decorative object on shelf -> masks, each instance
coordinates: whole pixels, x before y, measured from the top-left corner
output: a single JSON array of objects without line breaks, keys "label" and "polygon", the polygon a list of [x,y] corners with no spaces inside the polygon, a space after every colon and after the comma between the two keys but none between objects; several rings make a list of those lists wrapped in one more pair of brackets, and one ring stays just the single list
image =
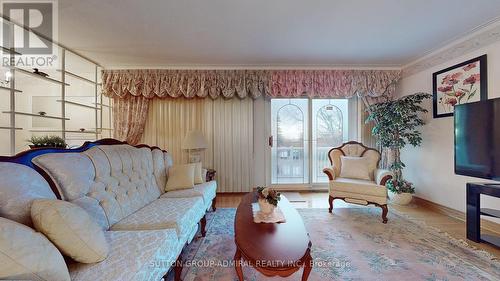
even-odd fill
[{"label": "decorative object on shelf", "polygon": [[80,128],[79,131],[81,132],[85,132],[87,130],[84,128]]},{"label": "decorative object on shelf", "polygon": [[433,73],[433,114],[434,118],[453,116],[454,109],[455,105],[464,104],[487,99],[487,57],[484,55],[458,64],[437,72]]},{"label": "decorative object on shelf", "polygon": [[5,86],[3,87],[8,87],[11,79],[12,77],[12,73],[10,71],[6,71],[5,74],[5,79],[2,81],[0,81],[0,85]]},{"label": "decorative object on shelf", "polygon": [[258,204],[260,208],[260,212],[264,215],[268,216],[272,214],[276,208],[278,204],[278,203],[281,199],[281,194],[272,189],[264,187],[257,187],[258,200]]},{"label": "decorative object on shelf", "polygon": [[28,146],[32,149],[37,148],[45,148],[49,147],[54,148],[64,148],[68,147],[64,139],[58,136],[50,136],[46,135],[48,136],[33,136],[28,140],[27,141],[32,144]]},{"label": "decorative object on shelf", "polygon": [[47,113],[43,111],[39,111],[38,114],[41,116],[46,116],[47,114]]},{"label": "decorative object on shelf", "polygon": [[429,112],[420,105],[425,100],[432,96],[425,93],[417,93],[399,99],[382,103],[372,105],[369,109],[370,113],[366,122],[374,121],[375,125],[372,132],[377,139],[379,145],[392,151],[394,158],[393,162],[390,168],[394,173],[394,177],[386,182],[386,186],[390,192],[398,194],[407,193],[408,195],[391,197],[401,204],[408,204],[411,200],[411,194],[415,193],[415,189],[412,183],[404,180],[402,173],[405,165],[401,160],[400,151],[408,143],[416,147],[420,145],[422,141],[421,133],[417,129],[425,124],[420,114]]},{"label": "decorative object on shelf", "polygon": [[183,140],[181,148],[188,150],[189,163],[201,162],[201,150],[206,149],[208,146],[206,140],[201,131],[191,130],[186,135]]},{"label": "decorative object on shelf", "polygon": [[33,73],[44,77],[48,77],[50,76],[46,73],[42,72],[40,72],[38,68],[33,68]]}]

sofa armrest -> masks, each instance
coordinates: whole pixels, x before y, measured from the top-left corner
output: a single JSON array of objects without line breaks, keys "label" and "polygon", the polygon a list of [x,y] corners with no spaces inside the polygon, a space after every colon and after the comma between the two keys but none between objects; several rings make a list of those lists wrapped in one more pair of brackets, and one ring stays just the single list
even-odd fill
[{"label": "sofa armrest", "polygon": [[207,182],[215,180],[216,171],[213,169],[203,169],[202,172],[202,174],[205,174],[205,181]]},{"label": "sofa armrest", "polygon": [[328,177],[330,181],[334,180],[335,178],[335,170],[334,172],[333,168],[324,168],[323,171]]},{"label": "sofa armrest", "polygon": [[383,169],[376,169],[374,173],[375,175],[375,180],[378,185],[380,185],[385,186],[387,181],[390,179],[392,179],[394,176],[393,172]]}]

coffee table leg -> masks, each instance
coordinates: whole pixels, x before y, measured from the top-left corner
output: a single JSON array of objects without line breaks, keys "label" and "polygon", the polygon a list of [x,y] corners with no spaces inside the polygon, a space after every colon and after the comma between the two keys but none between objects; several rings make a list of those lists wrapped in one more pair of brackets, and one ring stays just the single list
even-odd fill
[{"label": "coffee table leg", "polygon": [[304,264],[304,268],[302,278],[301,280],[303,281],[307,281],[310,273],[312,269],[312,258],[309,253],[308,256],[305,261]]},{"label": "coffee table leg", "polygon": [[244,281],[243,277],[243,273],[241,267],[241,253],[239,249],[237,247],[236,252],[234,257],[235,265],[235,269],[237,274],[240,281]]}]

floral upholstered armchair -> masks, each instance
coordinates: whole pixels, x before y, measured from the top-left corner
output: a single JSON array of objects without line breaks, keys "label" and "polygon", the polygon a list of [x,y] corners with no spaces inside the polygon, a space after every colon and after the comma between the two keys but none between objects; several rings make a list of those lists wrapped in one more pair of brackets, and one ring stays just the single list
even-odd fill
[{"label": "floral upholstered armchair", "polygon": [[379,151],[367,147],[360,143],[354,141],[350,141],[339,147],[331,149],[328,154],[332,166],[322,170],[329,177],[329,212],[332,213],[334,199],[341,199],[349,203],[364,205],[372,204],[382,208],[382,219],[383,223],[387,223],[387,215],[388,211],[387,204],[387,190],[385,186],[386,182],[393,177],[393,173],[387,170],[378,169],[378,165],[381,157]]}]

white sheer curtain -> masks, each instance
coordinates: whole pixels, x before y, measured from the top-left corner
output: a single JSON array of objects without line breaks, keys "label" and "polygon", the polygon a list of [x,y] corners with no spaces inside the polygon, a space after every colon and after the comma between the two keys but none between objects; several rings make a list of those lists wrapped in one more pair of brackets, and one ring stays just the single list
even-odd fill
[{"label": "white sheer curtain", "polygon": [[193,99],[178,98],[174,99],[155,99],[151,101],[143,136],[141,142],[165,149],[171,153],[175,163],[188,163],[188,152],[180,148],[182,140],[188,131],[194,129],[202,131],[208,143],[208,149],[204,150],[202,158],[204,168],[214,168],[217,172],[218,192],[249,192],[253,187],[253,99],[247,99]]}]

